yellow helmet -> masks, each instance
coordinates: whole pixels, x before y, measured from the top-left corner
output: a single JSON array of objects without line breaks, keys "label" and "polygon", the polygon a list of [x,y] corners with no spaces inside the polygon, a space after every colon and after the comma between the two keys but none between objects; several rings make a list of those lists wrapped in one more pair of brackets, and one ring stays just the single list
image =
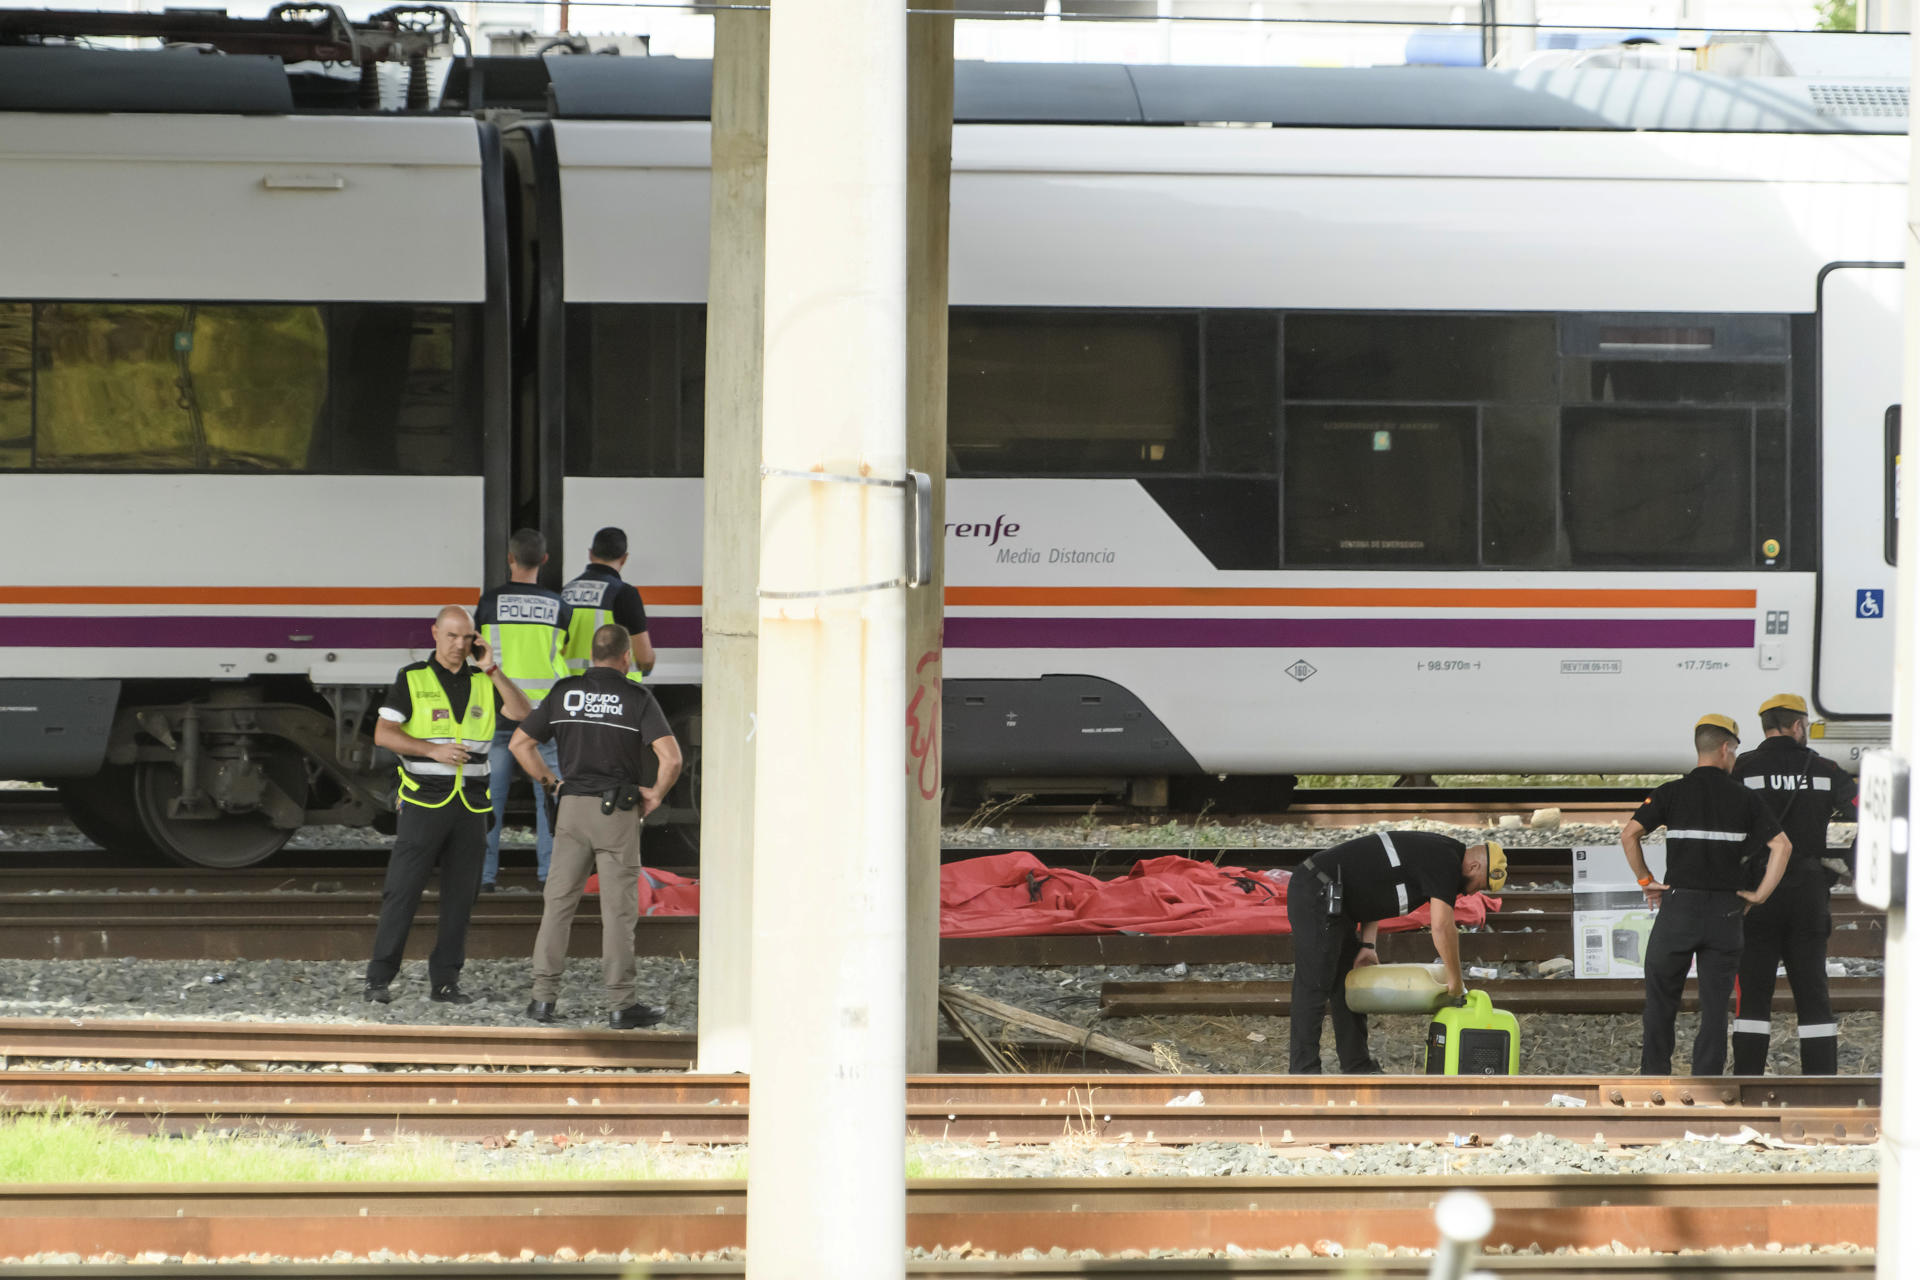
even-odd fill
[{"label": "yellow helmet", "polygon": [[1488,870],[1487,875],[1488,889],[1498,892],[1504,888],[1507,878],[1507,861],[1503,846],[1498,841],[1486,840]]},{"label": "yellow helmet", "polygon": [[1708,714],[1701,717],[1696,723],[1695,729],[1712,726],[1719,728],[1733,735],[1737,740],[1740,736],[1737,723],[1729,717],[1717,714]]}]

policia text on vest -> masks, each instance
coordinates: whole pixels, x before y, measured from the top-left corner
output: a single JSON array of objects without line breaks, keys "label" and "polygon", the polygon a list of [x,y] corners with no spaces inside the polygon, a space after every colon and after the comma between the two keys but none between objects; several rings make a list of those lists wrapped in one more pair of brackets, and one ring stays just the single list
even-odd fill
[{"label": "policia text on vest", "polygon": [[400,787],[396,840],[389,861],[372,957],[366,973],[365,999],[383,1003],[390,1001],[389,985],[398,973],[412,921],[428,879],[438,868],[441,889],[438,935],[428,963],[430,996],[434,1001],[466,1003],[471,999],[458,989],[468,922],[478,892],[489,814],[489,757],[499,718],[524,719],[532,709],[524,693],[503,674],[463,606],[447,606],[433,623],[434,658],[401,669],[380,710],[374,742],[399,757]]},{"label": "policia text on vest", "polygon": [[[537,577],[548,560],[546,538],[535,529],[524,528],[513,533],[508,546],[509,581],[482,594],[474,619],[504,673],[525,693],[531,705],[538,706],[567,668],[563,652],[573,611],[556,592],[538,584]],[[515,723],[510,717],[498,725],[490,754],[493,807],[482,878],[483,889],[490,889],[498,878],[500,842],[516,765],[508,746]],[[543,882],[548,875],[553,837],[545,807],[535,804],[536,872]],[[557,767],[557,759],[549,752],[546,757],[549,767]]]}]

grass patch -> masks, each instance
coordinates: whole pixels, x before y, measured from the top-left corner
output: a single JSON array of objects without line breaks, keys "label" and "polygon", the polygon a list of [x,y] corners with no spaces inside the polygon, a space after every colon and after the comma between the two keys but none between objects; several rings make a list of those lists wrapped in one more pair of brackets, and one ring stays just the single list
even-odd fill
[{"label": "grass patch", "polygon": [[[0,1183],[369,1182],[529,1178],[560,1181],[745,1176],[745,1158],[717,1158],[711,1168],[665,1166],[652,1146],[621,1144],[567,1152],[549,1136],[524,1139],[527,1149],[551,1159],[505,1159],[476,1145],[404,1136],[376,1143],[340,1143],[303,1133],[202,1131],[178,1137],[135,1135],[96,1114],[78,1110],[18,1112],[0,1119]],[[567,1145],[582,1139],[560,1135]]]},{"label": "grass patch", "polygon": [[[178,1137],[131,1134],[101,1115],[81,1109],[35,1110],[0,1114],[0,1183],[12,1185],[62,1183],[337,1183],[490,1180],[558,1182],[686,1179],[745,1180],[749,1164],[743,1151],[678,1146],[669,1153],[648,1144],[620,1143],[583,1148],[581,1135],[521,1135],[510,1150],[490,1150],[475,1144],[399,1135],[373,1142],[340,1142],[298,1132],[220,1132],[209,1129]],[[972,1172],[961,1165],[909,1149],[903,1154],[906,1178],[958,1178]]]}]

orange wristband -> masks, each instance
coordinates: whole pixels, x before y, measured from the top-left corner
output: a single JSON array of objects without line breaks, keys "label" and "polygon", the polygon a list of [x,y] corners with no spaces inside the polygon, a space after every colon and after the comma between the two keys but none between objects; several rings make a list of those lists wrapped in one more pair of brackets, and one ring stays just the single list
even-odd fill
[{"label": "orange wristband", "polygon": [[1654,882],[1654,878],[1650,875],[1638,879],[1637,883],[1640,887],[1645,888]]}]

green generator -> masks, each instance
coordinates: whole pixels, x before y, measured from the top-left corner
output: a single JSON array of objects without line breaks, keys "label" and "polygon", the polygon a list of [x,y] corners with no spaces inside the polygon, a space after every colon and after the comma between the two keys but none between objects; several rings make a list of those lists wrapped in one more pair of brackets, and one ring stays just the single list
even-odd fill
[{"label": "green generator", "polygon": [[1485,991],[1468,991],[1463,1006],[1442,1008],[1433,1015],[1425,1047],[1425,1075],[1518,1075],[1519,1037],[1517,1021],[1511,1013],[1495,1009]]}]

